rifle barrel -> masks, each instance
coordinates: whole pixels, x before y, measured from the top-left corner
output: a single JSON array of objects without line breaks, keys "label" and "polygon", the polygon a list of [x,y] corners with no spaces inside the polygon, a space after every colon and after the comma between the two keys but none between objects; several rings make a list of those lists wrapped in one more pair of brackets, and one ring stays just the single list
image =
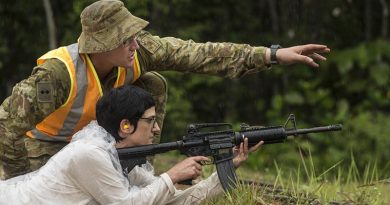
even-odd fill
[{"label": "rifle barrel", "polygon": [[311,133],[325,132],[330,131],[337,131],[342,129],[342,125],[340,124],[334,124],[336,125],[321,126],[323,127],[306,128],[302,129],[286,130],[286,134],[287,136],[294,135],[304,134]]}]

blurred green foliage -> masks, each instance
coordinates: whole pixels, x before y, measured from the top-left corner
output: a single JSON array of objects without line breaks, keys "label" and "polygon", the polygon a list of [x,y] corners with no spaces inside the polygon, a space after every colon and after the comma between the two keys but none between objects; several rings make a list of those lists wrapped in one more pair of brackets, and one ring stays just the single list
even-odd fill
[{"label": "blurred green foliage", "polygon": [[[390,153],[387,149],[390,145],[390,45],[387,32],[389,25],[384,9],[379,0],[371,1],[335,0],[325,1],[303,0],[250,0],[246,1],[218,0],[146,0],[140,1],[128,0],[124,2],[132,13],[149,21],[148,31],[160,36],[171,36],[203,42],[209,41],[245,43],[268,46],[277,42],[285,47],[305,43],[326,43],[332,50],[331,54],[327,55],[328,61],[322,64],[319,70],[300,65],[285,67],[276,66],[272,69],[238,79],[229,80],[210,76],[169,72],[162,73],[169,81],[169,95],[166,118],[163,133],[164,141],[174,140],[185,134],[187,124],[193,122],[232,122],[236,128],[242,121],[254,125],[272,125],[283,124],[290,113],[295,113],[299,127],[309,127],[337,123],[344,123],[344,131],[337,133],[315,134],[285,144],[265,146],[248,161],[250,167],[266,171],[271,170],[276,160],[280,166],[295,166],[299,163],[301,155],[306,158],[310,152],[317,169],[326,169],[341,160],[350,160],[352,151],[358,167],[362,170],[369,163],[374,163],[388,176]],[[28,76],[35,63],[36,58],[48,50],[48,34],[42,1],[0,0],[0,100],[9,95],[14,84]],[[58,0],[51,1],[57,30],[56,34],[58,45],[66,45],[76,41],[81,30],[79,16],[83,8],[94,1]]]}]

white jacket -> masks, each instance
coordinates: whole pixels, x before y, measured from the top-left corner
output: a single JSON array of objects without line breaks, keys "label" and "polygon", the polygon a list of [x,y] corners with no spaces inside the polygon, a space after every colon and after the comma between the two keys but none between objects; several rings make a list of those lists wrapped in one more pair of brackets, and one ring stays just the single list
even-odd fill
[{"label": "white jacket", "polygon": [[74,136],[72,142],[65,147],[50,159],[47,164],[37,171],[5,181],[0,181],[0,205],[5,204],[84,204],[82,205],[96,204],[198,204],[204,200],[222,192],[223,190],[219,182],[217,174],[215,173],[205,180],[187,189],[182,191],[175,188],[169,176],[165,173],[157,177],[153,175],[153,167],[149,164],[139,167],[134,168],[129,174],[129,178],[127,180],[122,173],[121,168],[115,147],[115,139],[94,121],[93,121]]}]

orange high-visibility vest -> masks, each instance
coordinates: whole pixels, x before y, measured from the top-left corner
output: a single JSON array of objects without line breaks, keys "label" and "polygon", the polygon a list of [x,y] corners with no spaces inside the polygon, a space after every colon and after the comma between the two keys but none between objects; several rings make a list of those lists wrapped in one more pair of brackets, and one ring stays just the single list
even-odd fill
[{"label": "orange high-visibility vest", "polygon": [[[48,52],[37,60],[37,64],[40,65],[44,63],[47,59],[57,59],[63,62],[66,66],[70,76],[71,84],[69,96],[64,104],[48,116],[41,122],[36,125],[34,129],[26,133],[27,136],[41,140],[48,141],[59,141],[63,142],[70,141],[73,134],[77,132],[91,121],[96,119],[96,103],[102,95],[102,88],[94,67],[87,54],[78,54],[78,44],[73,44],[68,46],[59,48]],[[141,75],[137,54],[136,52],[133,69],[132,71],[122,67],[118,67],[117,79],[113,87],[118,87],[123,85],[127,82],[134,82]]]}]

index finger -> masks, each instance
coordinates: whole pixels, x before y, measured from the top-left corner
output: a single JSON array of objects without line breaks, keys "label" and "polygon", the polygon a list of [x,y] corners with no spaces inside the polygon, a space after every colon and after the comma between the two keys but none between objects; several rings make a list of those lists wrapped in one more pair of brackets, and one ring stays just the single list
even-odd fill
[{"label": "index finger", "polygon": [[210,161],[210,159],[204,156],[196,156],[192,157],[193,160],[197,162],[202,161]]}]

